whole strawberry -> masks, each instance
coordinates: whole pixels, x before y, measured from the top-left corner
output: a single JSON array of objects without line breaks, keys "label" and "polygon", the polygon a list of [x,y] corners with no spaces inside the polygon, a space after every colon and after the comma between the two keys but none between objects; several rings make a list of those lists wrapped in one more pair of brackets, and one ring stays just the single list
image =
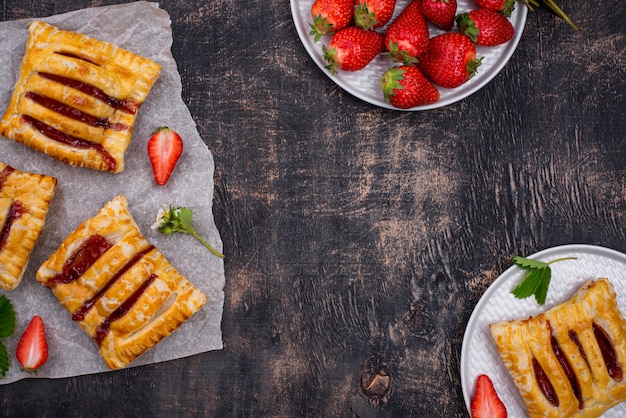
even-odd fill
[{"label": "whole strawberry", "polygon": [[425,53],[421,55],[417,66],[431,81],[440,86],[446,88],[452,88],[457,87],[473,77],[483,58],[477,59],[475,44],[466,36],[457,32],[448,32],[431,38],[428,48]]},{"label": "whole strawberry", "polygon": [[394,60],[400,62],[407,64],[416,62],[418,56],[422,54],[428,46],[429,40],[429,33],[428,24],[420,10],[420,0],[412,0],[392,22],[387,29],[385,36],[385,46]]},{"label": "whole strawberry", "polygon": [[396,0],[354,0],[354,14],[355,24],[360,27],[369,30],[381,27],[388,23],[392,17],[396,6]]},{"label": "whole strawberry", "polygon": [[417,106],[434,103],[438,101],[440,97],[440,93],[426,77],[414,65],[402,65],[391,68],[385,72],[381,78],[380,83],[384,96],[385,100],[395,107],[402,109],[408,109]]},{"label": "whole strawberry", "polygon": [[475,3],[481,8],[486,8],[490,9],[495,10],[501,13],[506,17],[510,17],[512,13],[515,8],[515,0],[475,0]]},{"label": "whole strawberry", "polygon": [[46,362],[48,358],[48,347],[46,339],[44,326],[42,318],[38,316],[34,316],[21,337],[16,348],[16,356],[24,371],[30,372],[34,372]]},{"label": "whole strawberry", "polygon": [[339,31],[334,34],[329,42],[328,46],[324,45],[322,49],[324,57],[328,64],[326,68],[330,70],[332,74],[336,74],[338,68],[345,71],[357,71],[362,69],[374,59],[384,49],[383,40],[383,35],[357,27],[350,26]]},{"label": "whole strawberry", "polygon": [[154,177],[157,184],[161,186],[166,184],[175,166],[183,151],[183,142],[180,136],[174,131],[166,127],[162,127],[155,130],[148,142],[147,149],[148,154],[153,170]]},{"label": "whole strawberry", "polygon": [[421,0],[420,5],[420,10],[425,18],[439,28],[443,30],[448,31],[452,29],[454,25],[455,18],[457,7],[457,0]]},{"label": "whole strawberry", "polygon": [[313,37],[316,43],[322,36],[329,35],[346,27],[352,22],[353,16],[353,0],[316,0],[311,7],[311,14],[313,22],[310,26],[312,31],[308,34]]},{"label": "whole strawberry", "polygon": [[514,37],[515,31],[513,26],[509,20],[497,11],[490,9],[482,8],[471,11],[467,13],[459,14],[456,18],[457,23],[460,31],[467,36],[478,45],[483,46],[490,47],[506,43]]}]

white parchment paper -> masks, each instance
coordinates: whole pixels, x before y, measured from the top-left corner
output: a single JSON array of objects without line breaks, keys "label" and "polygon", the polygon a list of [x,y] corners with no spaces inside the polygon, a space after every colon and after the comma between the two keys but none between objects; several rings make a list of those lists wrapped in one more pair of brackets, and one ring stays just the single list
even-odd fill
[{"label": "white parchment paper", "polygon": [[[222,243],[212,213],[214,163],[212,155],[200,137],[195,124],[181,96],[182,86],[175,62],[171,54],[172,36],[169,15],[155,3],[135,2],[128,4],[87,9],[40,19],[63,29],[75,31],[109,42],[153,60],[163,66],[161,74],[139,112],[130,146],[126,154],[124,173],[115,174],[100,172],[89,169],[72,167],[22,145],[0,137],[0,160],[18,170],[52,175],[58,178],[58,187],[49,211],[45,227],[33,252],[22,282],[16,290],[4,293],[12,302],[16,310],[17,321],[14,336],[2,340],[9,353],[11,368],[0,384],[5,384],[34,375],[23,372],[15,357],[15,348],[32,315],[40,315],[44,320],[49,348],[49,360],[38,372],[37,377],[57,378],[109,371],[100,357],[97,346],[71,319],[69,313],[62,308],[51,291],[36,281],[36,270],[56,249],[67,235],[116,195],[123,194],[128,198],[130,210],[143,234],[165,255],[172,265],[207,295],[208,301],[204,307],[169,337],[137,359],[129,367],[170,360],[222,348],[221,325],[223,303],[224,271],[223,260],[213,255],[191,236],[182,234],[166,236],[150,228],[155,220],[158,209],[163,205],[186,206],[194,211],[193,226],[215,248],[221,251]],[[0,114],[4,113],[16,81],[27,38],[27,28],[30,20],[0,22],[0,73]],[[147,142],[154,129],[166,125],[180,134],[184,142],[183,154],[166,186],[156,186],[147,154]]]}]

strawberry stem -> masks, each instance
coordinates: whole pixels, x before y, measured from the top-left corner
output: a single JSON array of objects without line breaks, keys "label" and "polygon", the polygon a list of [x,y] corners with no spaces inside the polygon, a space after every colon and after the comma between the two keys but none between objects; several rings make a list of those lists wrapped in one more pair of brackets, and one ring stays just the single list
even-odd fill
[{"label": "strawberry stem", "polygon": [[[558,5],[554,0],[541,0],[546,6],[560,18],[564,20],[575,30],[581,30]],[[535,11],[531,4],[537,7],[541,6],[538,0],[521,0],[526,6],[530,11]]]},{"label": "strawberry stem", "polygon": [[224,254],[221,253],[216,250],[210,245],[201,237],[197,234],[193,228],[188,231],[189,235],[190,234],[203,244],[209,251],[215,255],[220,258],[225,258]]},{"label": "strawberry stem", "polygon": [[560,261],[571,260],[575,260],[578,258],[571,256],[569,257],[564,257],[555,259],[548,262],[546,263],[549,265]]}]

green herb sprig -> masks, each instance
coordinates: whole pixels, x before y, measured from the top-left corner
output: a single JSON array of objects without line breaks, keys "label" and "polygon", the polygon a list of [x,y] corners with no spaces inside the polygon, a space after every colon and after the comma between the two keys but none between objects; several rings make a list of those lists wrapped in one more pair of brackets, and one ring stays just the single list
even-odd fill
[{"label": "green herb sprig", "polygon": [[220,258],[224,258],[224,254],[217,251],[202,238],[199,235],[191,225],[193,214],[191,209],[184,207],[179,207],[165,206],[158,211],[156,224],[152,225],[152,229],[156,229],[164,234],[169,235],[175,232],[186,233],[191,235],[199,241],[213,254]]},{"label": "green herb sprig", "polygon": [[527,298],[534,295],[536,301],[541,305],[545,304],[546,299],[552,274],[550,265],[557,262],[567,260],[573,260],[577,257],[566,257],[557,259],[547,262],[538,261],[518,256],[511,257],[513,262],[517,267],[525,270],[529,270],[529,272],[516,287],[512,290],[512,294],[519,299]]},{"label": "green herb sprig", "polygon": [[[4,295],[0,295],[0,338],[5,338],[9,337],[14,333],[15,327],[15,314],[13,306],[9,299]],[[4,377],[8,371],[10,365],[8,353],[4,345],[0,341],[0,378]]]}]

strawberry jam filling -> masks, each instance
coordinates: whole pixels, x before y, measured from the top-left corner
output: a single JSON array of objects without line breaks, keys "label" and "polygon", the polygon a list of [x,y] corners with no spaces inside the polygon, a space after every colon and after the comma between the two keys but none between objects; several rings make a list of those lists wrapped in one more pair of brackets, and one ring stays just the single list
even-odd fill
[{"label": "strawberry jam filling", "polygon": [[53,81],[78,90],[103,102],[113,108],[130,114],[135,114],[140,106],[137,102],[130,100],[121,100],[108,95],[102,90],[94,86],[84,82],[70,78],[45,72],[39,72],[38,75],[43,78]]},{"label": "strawberry jam filling", "polygon": [[22,115],[22,120],[32,126],[42,134],[55,141],[71,146],[82,149],[92,149],[99,153],[111,171],[115,169],[117,163],[115,159],[99,144],[75,137],[55,129],[32,117],[27,115]]},{"label": "strawberry jam filling", "polygon": [[582,357],[587,365],[589,365],[589,363],[585,352],[581,342],[580,341],[577,334],[574,330],[569,330],[568,333],[569,338],[572,340],[577,347]]},{"label": "strawberry jam filling", "polygon": [[[565,354],[563,353],[559,344],[555,337],[551,334],[551,346],[552,350],[567,378],[578,401],[579,409],[584,409],[584,403],[579,383],[570,363]],[[548,326],[550,329],[550,324],[548,321]]]},{"label": "strawberry jam filling", "polygon": [[535,376],[537,382],[541,391],[546,398],[553,406],[558,407],[559,405],[559,400],[556,392],[553,386],[545,372],[537,360],[533,356],[532,363],[533,369]]},{"label": "strawberry jam filling", "polygon": [[151,245],[145,249],[138,253],[121,268],[99,291],[95,296],[83,303],[77,312],[72,315],[72,320],[77,321],[82,321],[87,313],[111,286],[141,259],[145,255],[153,250],[155,247]]},{"label": "strawberry jam filling", "polygon": [[65,284],[73,282],[84,274],[112,245],[99,235],[95,235],[88,238],[76,252],[64,263],[62,272],[53,277],[51,281],[56,284]]},{"label": "strawberry jam filling", "polygon": [[26,210],[22,202],[18,200],[15,200],[10,207],[8,213],[1,230],[0,231],[0,251],[5,247],[13,224],[18,219],[23,215]]},{"label": "strawberry jam filling", "polygon": [[38,104],[57,113],[93,126],[108,129],[113,129],[119,131],[129,129],[126,125],[119,123],[111,124],[107,118],[98,118],[75,108],[43,95],[29,91],[25,96],[29,99]]},{"label": "strawberry jam filling", "polygon": [[617,382],[621,382],[623,379],[623,371],[612,343],[605,330],[595,323],[593,323],[592,326],[594,333],[609,375],[611,378]]},{"label": "strawberry jam filling", "polygon": [[92,61],[91,60],[73,53],[64,51],[57,51],[56,54],[64,56],[71,58],[78,59],[89,63],[94,65],[99,66],[98,64]]},{"label": "strawberry jam filling", "polygon": [[130,311],[139,298],[158,276],[156,274],[152,274],[133,292],[131,296],[127,299],[108,317],[97,327],[95,334],[93,338],[100,345],[109,332],[111,323],[121,318]]},{"label": "strawberry jam filling", "polygon": [[16,170],[12,167],[7,165],[0,172],[0,189],[2,189],[3,185],[11,174]]}]

